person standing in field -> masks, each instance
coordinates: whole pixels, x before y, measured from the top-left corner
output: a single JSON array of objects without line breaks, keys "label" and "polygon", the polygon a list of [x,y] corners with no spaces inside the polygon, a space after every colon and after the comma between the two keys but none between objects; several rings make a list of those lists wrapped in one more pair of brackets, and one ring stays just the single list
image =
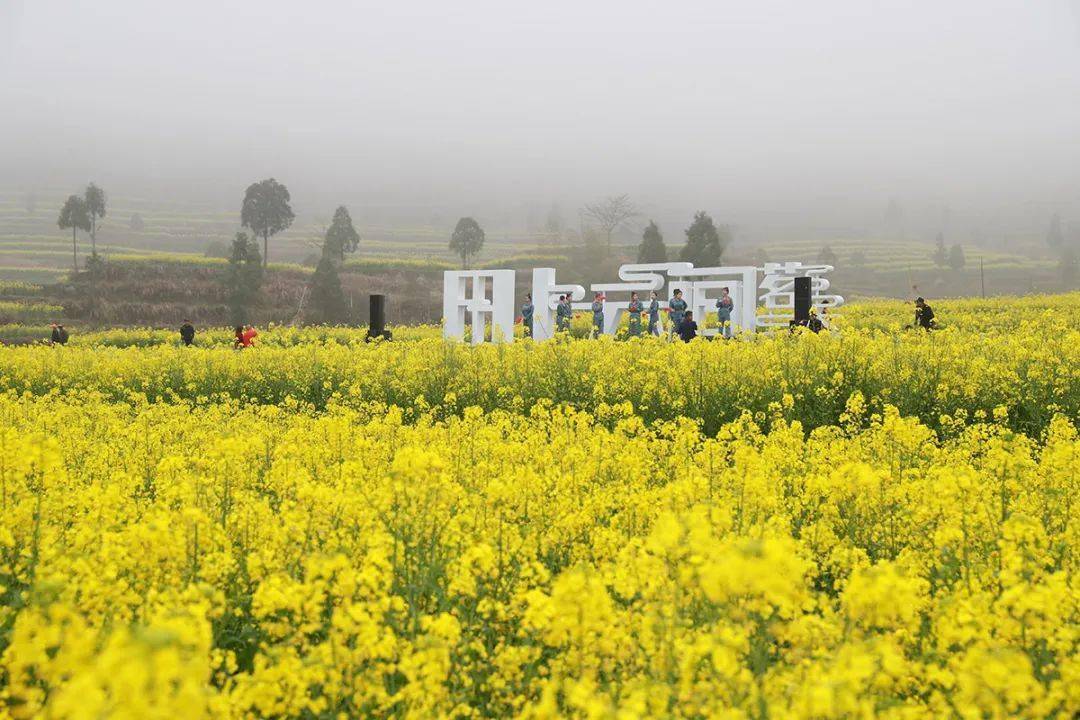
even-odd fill
[{"label": "person standing in field", "polygon": [[697,337],[698,324],[693,320],[693,313],[690,311],[686,311],[678,327],[677,331],[679,336],[683,341],[688,343]]},{"label": "person standing in field", "polygon": [[593,315],[593,336],[598,337],[603,334],[604,328],[604,297],[602,293],[598,292],[594,294],[594,300],[591,307]]},{"label": "person standing in field", "polygon": [[244,326],[237,325],[234,330],[234,349],[241,349],[244,345]]},{"label": "person standing in field", "polygon": [[655,290],[650,293],[650,302],[648,310],[648,334],[659,337],[661,333],[659,325],[660,311],[658,296]]},{"label": "person standing in field", "polygon": [[560,295],[556,310],[556,330],[559,332],[569,331],[572,311],[565,295]]},{"label": "person standing in field", "polygon": [[672,324],[671,333],[680,333],[681,325],[686,313],[688,307],[686,302],[682,297],[682,291],[676,288],[669,303],[669,316]]},{"label": "person standing in field", "polygon": [[243,333],[242,338],[244,347],[252,347],[254,344],[254,338],[258,336],[258,333],[253,326],[247,325]]},{"label": "person standing in field", "polygon": [[731,338],[731,313],[733,309],[733,300],[730,295],[727,286],[721,289],[721,296],[716,303],[718,324],[722,337],[727,338]]},{"label": "person standing in field", "polygon": [[60,344],[60,338],[58,325],[55,323],[51,323],[50,326],[51,331],[50,336],[49,344],[52,345]]},{"label": "person standing in field", "polygon": [[66,345],[69,338],[69,333],[61,323],[56,326],[56,341],[61,345]]},{"label": "person standing in field", "polygon": [[195,334],[195,330],[190,320],[185,319],[179,330],[180,337],[185,347],[191,346],[193,342]]},{"label": "person standing in field", "polygon": [[928,330],[935,328],[935,316],[933,310],[925,301],[923,297],[918,297],[915,302],[915,326]]},{"label": "person standing in field", "polygon": [[522,316],[522,321],[525,337],[533,338],[533,326],[535,309],[532,301],[531,294],[526,294],[524,303],[521,310]]},{"label": "person standing in field", "polygon": [[637,292],[632,292],[627,310],[629,315],[628,332],[631,337],[636,337],[641,335],[641,317],[643,305],[639,299]]}]

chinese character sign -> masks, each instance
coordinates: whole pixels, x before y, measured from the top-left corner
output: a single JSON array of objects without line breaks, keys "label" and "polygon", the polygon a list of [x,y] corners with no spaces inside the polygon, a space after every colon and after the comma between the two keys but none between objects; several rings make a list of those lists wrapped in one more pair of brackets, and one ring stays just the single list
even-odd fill
[{"label": "chinese character sign", "polygon": [[[701,334],[752,332],[759,326],[774,327],[787,324],[794,306],[794,277],[811,276],[812,305],[820,309],[838,307],[844,302],[841,296],[827,293],[831,285],[824,275],[834,268],[826,265],[804,265],[798,262],[768,263],[762,268],[742,266],[696,268],[689,262],[625,264],[619,268],[619,282],[592,284],[588,292],[583,285],[557,283],[554,268],[536,268],[532,270],[533,339],[542,340],[554,337],[558,324],[557,313],[560,296],[564,298],[564,310],[591,312],[596,320],[596,333],[614,335],[628,307],[632,293],[636,292],[644,306],[648,307],[652,293],[656,292],[659,306],[666,311],[672,294],[678,289],[701,327],[705,318],[723,309],[724,328],[709,328]],[[511,341],[516,304],[515,275],[513,270],[488,270],[484,271],[449,271],[444,274],[444,336],[463,339],[467,313],[473,328],[471,336],[473,344],[484,342],[490,324],[492,341]],[[765,311],[758,315],[759,302]]]},{"label": "chinese character sign", "polygon": [[509,342],[513,340],[514,316],[514,270],[475,270],[471,271],[448,271],[444,273],[444,298],[443,303],[444,337],[460,339],[464,337],[466,314],[470,317],[472,344],[484,343],[489,335],[491,340],[497,342]]}]

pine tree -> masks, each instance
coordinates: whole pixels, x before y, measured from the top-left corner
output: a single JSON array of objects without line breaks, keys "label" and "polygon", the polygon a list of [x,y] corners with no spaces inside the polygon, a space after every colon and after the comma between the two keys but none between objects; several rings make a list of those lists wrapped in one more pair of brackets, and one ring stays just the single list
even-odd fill
[{"label": "pine tree", "polygon": [[328,254],[338,260],[344,260],[345,253],[353,253],[359,248],[360,237],[354,226],[349,212],[345,206],[339,206],[336,210],[331,224],[326,233],[323,249],[323,255]]},{"label": "pine tree", "polygon": [[686,229],[687,242],[680,252],[680,260],[691,262],[697,267],[707,267],[720,265],[724,249],[730,243],[730,232],[725,228],[717,228],[712,219],[705,211],[699,211],[695,215],[691,226]]},{"label": "pine tree", "polygon": [[310,299],[311,319],[320,324],[337,324],[345,321],[347,312],[345,298],[335,261],[328,254],[324,253],[312,277]]},{"label": "pine tree", "polygon": [[667,249],[660,231],[654,221],[650,220],[648,225],[643,232],[642,241],[639,245],[637,259],[637,263],[660,263],[667,262]]},{"label": "pine tree", "polygon": [[255,302],[263,280],[263,268],[257,240],[251,239],[243,232],[238,232],[232,244],[226,281],[229,297],[229,304],[231,319],[234,324],[241,324],[247,321],[250,308]]}]

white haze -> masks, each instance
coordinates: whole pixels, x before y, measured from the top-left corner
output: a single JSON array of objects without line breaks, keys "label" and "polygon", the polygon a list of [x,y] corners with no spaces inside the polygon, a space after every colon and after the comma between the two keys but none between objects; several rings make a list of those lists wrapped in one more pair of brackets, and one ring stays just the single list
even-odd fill
[{"label": "white haze", "polygon": [[475,213],[496,206],[544,207],[556,200],[569,210],[594,197],[626,192],[649,208],[707,209],[720,219],[749,224],[862,226],[879,216],[890,197],[945,207],[974,223],[1080,211],[1080,13],[1076,0],[783,0],[631,2],[627,0],[300,2],[273,0],[97,0],[0,0],[0,188],[79,187],[91,178],[118,194],[234,201],[249,181],[272,175],[287,183],[301,209],[338,203],[430,206]]}]

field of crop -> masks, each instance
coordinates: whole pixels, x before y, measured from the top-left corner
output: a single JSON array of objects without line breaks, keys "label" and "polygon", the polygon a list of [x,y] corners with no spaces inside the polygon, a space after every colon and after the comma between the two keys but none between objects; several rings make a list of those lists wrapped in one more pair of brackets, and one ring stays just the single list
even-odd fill
[{"label": "field of crop", "polygon": [[69,346],[0,349],[0,718],[705,717],[1070,718],[1080,712],[1080,436],[1080,294],[938,304],[942,331],[903,331],[910,307],[893,301],[851,306],[828,334],[782,334],[724,342],[573,340],[480,347],[443,342],[434,327],[397,328],[394,343],[363,343],[360,329],[267,329],[254,349],[234,351],[224,330],[201,333],[194,348],[179,348],[172,332],[128,330],[75,334]]}]

